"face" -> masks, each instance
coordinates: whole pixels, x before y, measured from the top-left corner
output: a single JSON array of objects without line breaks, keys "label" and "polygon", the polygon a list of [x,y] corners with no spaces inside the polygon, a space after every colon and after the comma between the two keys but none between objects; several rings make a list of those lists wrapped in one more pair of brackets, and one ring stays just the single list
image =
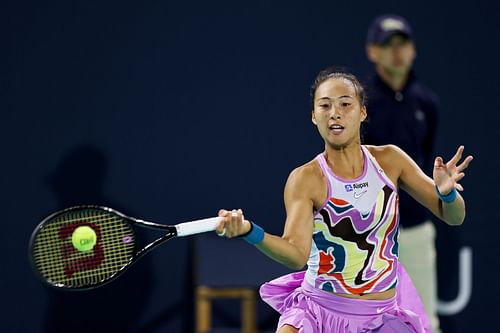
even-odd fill
[{"label": "face", "polygon": [[344,78],[330,78],[321,83],[317,88],[314,97],[314,108],[312,112],[312,121],[317,127],[320,134],[327,144],[336,149],[344,148],[353,143],[360,143],[360,127],[361,123],[366,117],[366,108],[360,104],[359,98],[353,83],[349,80]]},{"label": "face", "polygon": [[405,74],[409,72],[413,64],[416,54],[414,43],[410,40],[400,35],[391,36],[388,41],[378,45],[372,44],[368,46],[368,58],[378,67],[389,74]]}]

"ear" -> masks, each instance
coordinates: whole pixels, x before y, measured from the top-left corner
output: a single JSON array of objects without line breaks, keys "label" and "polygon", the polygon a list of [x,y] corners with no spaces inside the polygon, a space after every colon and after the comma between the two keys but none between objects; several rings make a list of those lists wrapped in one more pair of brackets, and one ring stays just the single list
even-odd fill
[{"label": "ear", "polygon": [[366,47],[366,54],[368,59],[372,62],[376,62],[377,58],[377,48],[376,46],[372,44],[368,44]]},{"label": "ear", "polygon": [[366,106],[362,106],[361,109],[361,122],[365,121],[367,117],[367,111]]},{"label": "ear", "polygon": [[416,47],[414,42],[411,43],[411,44],[413,56],[413,60],[412,58],[413,61],[416,59],[417,55]]},{"label": "ear", "polygon": [[317,125],[317,120],[316,122],[315,116],[314,109],[311,113],[311,120],[314,125]]}]

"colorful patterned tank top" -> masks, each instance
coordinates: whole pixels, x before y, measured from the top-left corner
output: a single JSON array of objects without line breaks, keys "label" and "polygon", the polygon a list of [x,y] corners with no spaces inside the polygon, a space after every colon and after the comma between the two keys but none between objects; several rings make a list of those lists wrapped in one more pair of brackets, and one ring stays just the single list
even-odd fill
[{"label": "colorful patterned tank top", "polygon": [[396,286],[397,282],[398,248],[398,225],[399,221],[397,189],[365,147],[361,146],[364,157],[364,172],[358,179],[343,179],[335,175],[327,164],[324,154],[319,154],[316,158],[327,180],[328,190],[328,198],[321,208],[314,215],[313,240],[305,279],[311,285],[323,290],[336,293],[361,294],[386,291]]}]

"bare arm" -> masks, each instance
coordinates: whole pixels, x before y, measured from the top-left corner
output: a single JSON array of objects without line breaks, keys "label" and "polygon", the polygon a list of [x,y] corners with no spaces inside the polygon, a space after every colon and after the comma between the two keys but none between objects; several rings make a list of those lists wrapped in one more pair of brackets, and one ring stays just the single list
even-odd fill
[{"label": "bare arm", "polygon": [[433,179],[427,176],[408,155],[398,148],[394,147],[395,157],[401,166],[399,181],[400,186],[415,199],[430,210],[435,215],[450,225],[459,225],[463,223],[465,216],[465,204],[462,197],[458,192],[455,200],[449,203],[445,203],[440,199],[436,192],[436,185],[441,194],[445,195],[449,193],[454,189],[460,191],[464,190],[458,182],[465,176],[463,172],[472,160],[472,156],[468,156],[461,164],[457,165],[462,157],[464,147],[460,146],[455,155],[449,162],[445,163],[440,156],[435,159],[433,174]]},{"label": "bare arm", "polygon": [[[312,241],[313,221],[313,205],[312,194],[314,183],[316,180],[306,168],[298,168],[291,173],[285,186],[284,196],[286,212],[287,215],[283,235],[280,237],[265,232],[263,241],[255,246],[261,251],[274,260],[284,265],[293,269],[300,269],[304,267],[307,262],[309,255]],[[225,218],[218,226],[217,231],[220,235],[225,227],[225,234],[227,238],[235,237],[244,234],[250,230],[250,222],[244,219],[241,210],[230,212],[222,209],[218,215]]]}]

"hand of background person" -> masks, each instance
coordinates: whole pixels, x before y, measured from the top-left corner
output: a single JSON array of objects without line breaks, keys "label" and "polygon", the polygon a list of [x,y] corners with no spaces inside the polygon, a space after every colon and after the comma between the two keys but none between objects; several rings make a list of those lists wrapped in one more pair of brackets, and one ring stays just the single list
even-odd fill
[{"label": "hand of background person", "polygon": [[460,146],[454,156],[446,164],[440,156],[435,158],[433,174],[433,178],[436,186],[441,194],[445,195],[451,192],[454,188],[459,191],[463,191],[463,188],[459,182],[465,175],[463,171],[467,168],[473,157],[469,155],[465,159],[461,164],[458,164],[462,157],[464,149],[464,146]]}]

